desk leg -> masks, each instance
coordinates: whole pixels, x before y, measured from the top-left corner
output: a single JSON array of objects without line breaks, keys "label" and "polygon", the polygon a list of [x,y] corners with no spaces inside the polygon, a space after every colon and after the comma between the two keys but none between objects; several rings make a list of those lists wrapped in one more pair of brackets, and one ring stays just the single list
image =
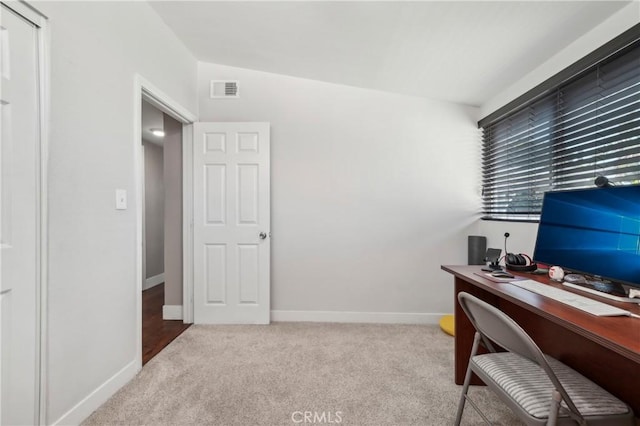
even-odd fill
[{"label": "desk leg", "polygon": [[[473,295],[495,306],[497,303],[496,296],[477,287],[472,285],[457,277],[455,277],[455,343],[455,383],[459,385],[463,384],[472,348],[475,331],[474,327],[468,319],[457,299],[458,292],[465,292]],[[473,385],[485,385],[474,373],[470,383]],[[482,352],[482,346],[479,351]]]}]

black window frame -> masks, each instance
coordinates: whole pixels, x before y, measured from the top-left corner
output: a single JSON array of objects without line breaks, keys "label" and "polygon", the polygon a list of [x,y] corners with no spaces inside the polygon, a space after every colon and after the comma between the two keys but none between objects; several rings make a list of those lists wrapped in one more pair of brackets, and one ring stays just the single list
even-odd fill
[{"label": "black window frame", "polygon": [[[595,108],[601,108],[599,97],[606,96],[617,101],[616,107],[629,105],[634,122],[640,117],[640,107],[636,107],[640,98],[640,89],[636,92],[635,82],[631,89],[631,97],[618,102],[606,85],[600,86],[600,69],[608,71],[604,76],[608,77],[615,66],[628,60],[634,67],[640,48],[640,24],[637,24],[609,42],[498,110],[479,121],[477,126],[483,130],[482,166],[483,184],[483,220],[538,222],[543,193],[547,191],[585,187],[585,175],[590,166],[596,167],[599,159],[588,160],[589,154],[600,150],[597,140],[589,140],[591,133],[580,126],[590,129],[603,127],[588,114],[581,118],[579,112],[567,111],[567,103],[573,102],[577,104],[591,102],[581,99],[583,88],[577,87],[595,76],[599,81],[588,86],[595,94],[598,104]],[[640,126],[636,129],[634,123],[630,140],[617,152],[630,153],[634,161],[640,154]],[[606,162],[617,165],[626,155],[608,153]],[[629,72],[634,83],[640,76],[640,63],[635,75],[635,67]],[[631,167],[628,174],[640,174],[640,168]],[[565,178],[572,175],[578,176],[574,182]],[[612,113],[613,122],[617,122],[616,113]],[[587,146],[582,154],[580,146]],[[598,109],[598,114],[602,114],[603,109]]]}]

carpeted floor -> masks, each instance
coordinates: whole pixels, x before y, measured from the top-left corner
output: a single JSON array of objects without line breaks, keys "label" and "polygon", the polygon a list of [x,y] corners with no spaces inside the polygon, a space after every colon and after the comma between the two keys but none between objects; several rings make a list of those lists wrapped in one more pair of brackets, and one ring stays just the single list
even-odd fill
[{"label": "carpeted floor", "polygon": [[[437,326],[305,323],[276,323],[268,326],[192,326],[145,366],[140,374],[86,420],[83,425],[295,425],[299,424],[390,425],[449,425],[453,423],[461,386],[453,384],[453,338],[442,333]],[[472,387],[471,394],[496,425],[520,425],[509,410],[483,387]],[[467,405],[462,425],[479,425],[483,422],[471,407]]]}]

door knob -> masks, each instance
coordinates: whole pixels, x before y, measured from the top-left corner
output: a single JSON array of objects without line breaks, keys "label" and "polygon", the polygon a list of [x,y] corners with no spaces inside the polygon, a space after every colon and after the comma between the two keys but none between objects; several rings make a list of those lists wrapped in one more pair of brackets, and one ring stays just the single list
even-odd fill
[{"label": "door knob", "polygon": [[263,240],[266,239],[267,235],[265,232],[261,232],[259,235],[259,238]]}]

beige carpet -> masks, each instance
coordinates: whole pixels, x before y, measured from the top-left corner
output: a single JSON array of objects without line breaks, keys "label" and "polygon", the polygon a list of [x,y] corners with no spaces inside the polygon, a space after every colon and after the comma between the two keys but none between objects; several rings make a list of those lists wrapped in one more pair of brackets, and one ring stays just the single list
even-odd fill
[{"label": "beige carpet", "polygon": [[[268,326],[192,326],[145,366],[140,374],[86,420],[84,425],[278,425],[333,424],[356,425],[449,425],[453,423],[461,386],[453,385],[453,338],[442,333],[437,326],[349,324],[276,323]],[[517,425],[521,423],[484,387],[473,387],[471,393],[496,425]],[[468,404],[462,425],[481,425],[483,421]]]}]

